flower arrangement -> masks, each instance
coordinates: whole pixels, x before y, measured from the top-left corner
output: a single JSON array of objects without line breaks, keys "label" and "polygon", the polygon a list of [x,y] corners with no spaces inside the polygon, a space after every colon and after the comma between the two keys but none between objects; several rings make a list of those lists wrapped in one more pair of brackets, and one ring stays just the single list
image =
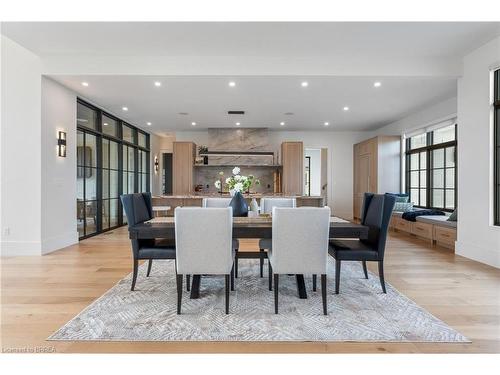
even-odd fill
[{"label": "flower arrangement", "polygon": [[[231,192],[249,192],[252,186],[256,185],[260,185],[260,180],[255,178],[256,177],[252,175],[244,176],[240,174],[241,171],[239,167],[234,167],[232,171],[232,176],[225,178],[225,183]],[[224,172],[220,170],[219,175],[219,179],[215,181],[214,185],[222,194]]]}]

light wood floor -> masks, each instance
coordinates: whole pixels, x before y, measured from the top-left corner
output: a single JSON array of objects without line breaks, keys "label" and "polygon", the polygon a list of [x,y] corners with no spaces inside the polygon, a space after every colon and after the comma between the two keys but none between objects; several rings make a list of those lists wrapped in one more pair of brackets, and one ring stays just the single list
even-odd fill
[{"label": "light wood floor", "polygon": [[[390,343],[274,343],[245,342],[175,343],[121,342],[117,343],[89,342],[50,342],[45,340],[48,336],[77,314],[131,271],[131,250],[125,227],[114,231],[85,240],[75,245],[42,257],[15,257],[2,259],[1,293],[1,344],[3,351],[19,348],[31,348],[42,347],[61,352],[256,352],[264,353],[279,352],[377,352],[431,352],[500,352],[500,270],[455,255],[449,250],[437,247],[431,249],[427,242],[396,233],[390,233],[386,255],[386,281],[433,314],[472,340],[472,344]],[[247,240],[241,246],[247,249],[257,246],[255,241]],[[374,263],[368,268],[376,274],[376,268]]]}]

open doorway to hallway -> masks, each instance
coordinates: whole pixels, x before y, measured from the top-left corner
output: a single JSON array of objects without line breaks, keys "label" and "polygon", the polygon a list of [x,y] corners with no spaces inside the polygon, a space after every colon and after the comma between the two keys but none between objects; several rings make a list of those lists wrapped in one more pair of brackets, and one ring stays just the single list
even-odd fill
[{"label": "open doorway to hallway", "polygon": [[325,204],[327,201],[327,176],[328,164],[327,162],[328,148],[305,148],[304,155],[305,158],[304,163],[305,168],[304,169],[305,176],[304,177],[304,195],[309,196],[323,196]]}]

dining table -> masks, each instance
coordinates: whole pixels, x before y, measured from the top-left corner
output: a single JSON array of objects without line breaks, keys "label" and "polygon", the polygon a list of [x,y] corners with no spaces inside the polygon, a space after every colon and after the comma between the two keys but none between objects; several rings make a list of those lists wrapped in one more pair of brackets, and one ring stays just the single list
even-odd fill
[{"label": "dining table", "polygon": [[[150,220],[129,227],[129,238],[138,240],[145,239],[154,239],[175,241],[175,218],[170,216],[164,216],[162,217],[156,217]],[[258,216],[256,217],[233,217],[233,224],[232,235],[234,239],[251,239],[272,238],[272,218],[269,216]],[[329,238],[334,239],[345,238],[354,239],[367,239],[369,228],[361,224],[353,223],[338,217],[332,216],[330,222]],[[199,298],[200,292],[201,275],[193,275],[190,297],[192,299]],[[307,293],[305,285],[304,275],[295,275],[297,285],[298,297],[302,299],[307,299]],[[267,252],[253,251],[238,251],[236,256],[240,259],[245,258],[254,258],[267,257]]]}]

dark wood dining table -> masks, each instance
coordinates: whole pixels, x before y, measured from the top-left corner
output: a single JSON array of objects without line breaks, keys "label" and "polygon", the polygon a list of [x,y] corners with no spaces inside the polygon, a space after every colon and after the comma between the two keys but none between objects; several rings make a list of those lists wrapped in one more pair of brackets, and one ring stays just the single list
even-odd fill
[{"label": "dark wood dining table", "polygon": [[[129,235],[130,239],[160,239],[175,240],[175,226],[174,217],[158,217],[148,221],[137,224],[129,228]],[[272,238],[272,217],[233,217],[233,238],[238,239],[249,239]],[[354,238],[365,239],[368,235],[368,227],[358,224],[349,222],[340,218],[332,216],[330,219],[330,238]],[[201,275],[193,275],[193,278],[190,297],[193,299],[199,298]],[[299,298],[303,299],[307,298],[307,294],[303,275],[295,275],[296,279]],[[239,258],[257,258],[263,255],[259,252],[241,251],[238,254]]]}]

